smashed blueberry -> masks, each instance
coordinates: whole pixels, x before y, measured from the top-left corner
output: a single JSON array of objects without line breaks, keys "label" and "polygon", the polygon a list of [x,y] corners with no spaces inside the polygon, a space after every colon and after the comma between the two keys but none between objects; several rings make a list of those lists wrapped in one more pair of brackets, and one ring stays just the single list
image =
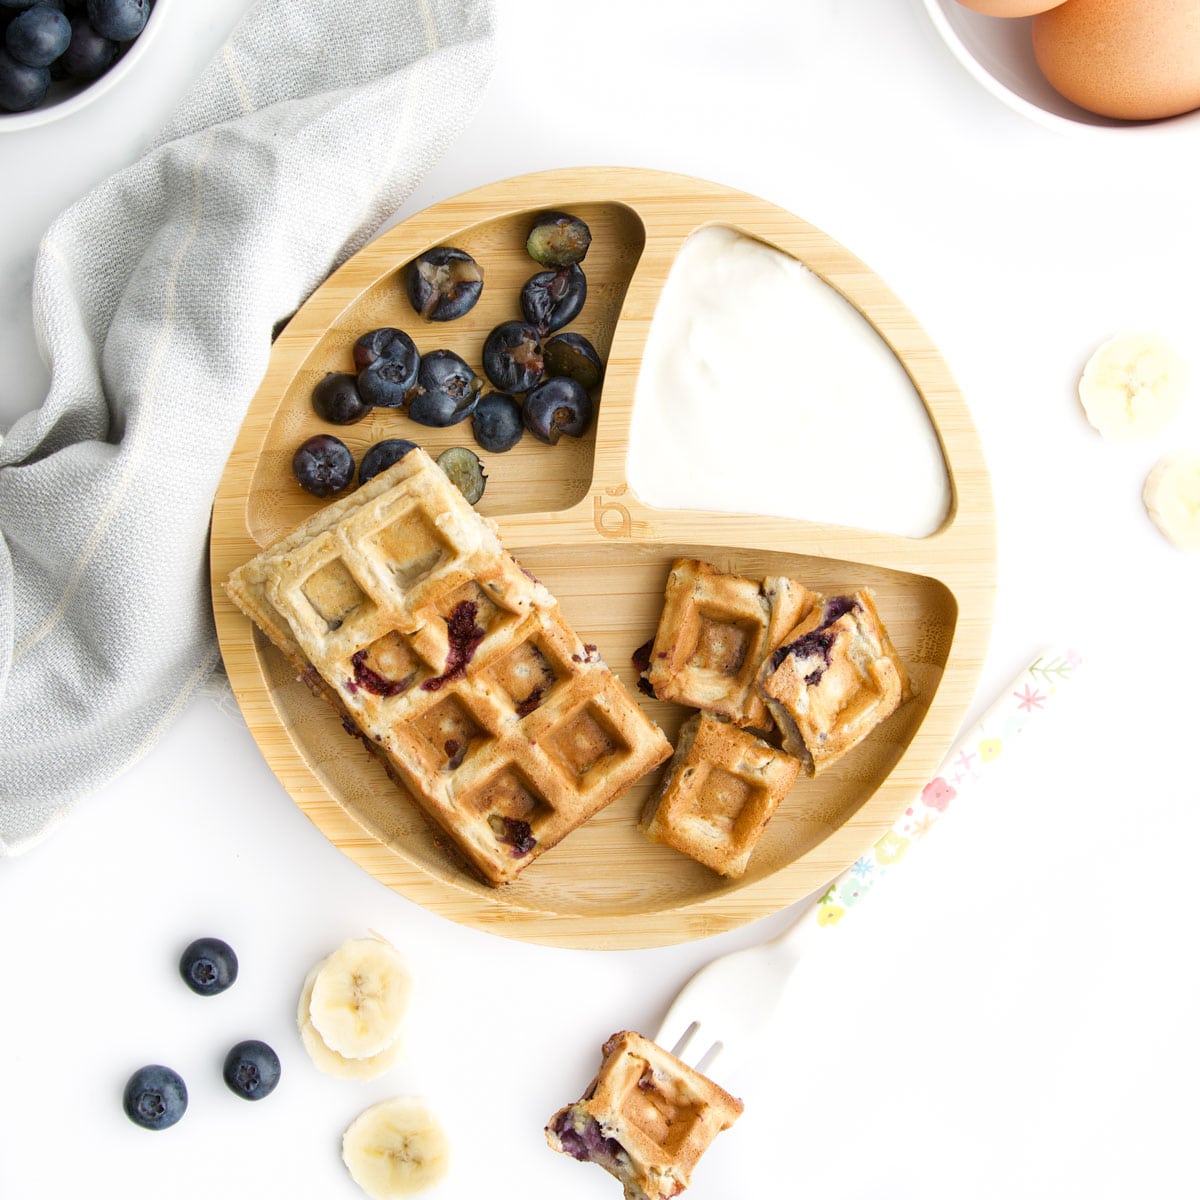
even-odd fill
[{"label": "smashed blueberry", "polygon": [[495,327],[485,341],[482,355],[484,371],[491,383],[501,392],[522,393],[529,391],[542,379],[544,372],[543,354],[538,330],[531,324],[519,321],[507,321]]},{"label": "smashed blueberry", "polygon": [[592,402],[585,388],[575,380],[563,377],[547,379],[530,393],[525,400],[523,414],[526,427],[537,439],[549,444],[556,444],[561,435],[579,437],[587,430],[591,422],[593,410]]},{"label": "smashed blueberry", "polygon": [[103,36],[117,42],[125,42],[136,38],[142,31],[150,15],[153,0],[87,0],[87,15],[94,29]]},{"label": "smashed blueberry", "polygon": [[488,817],[489,826],[499,841],[510,846],[513,857],[522,857],[530,852],[538,845],[529,823],[523,820],[494,813]]},{"label": "smashed blueberry", "polygon": [[129,1079],[123,1091],[123,1108],[130,1120],[141,1127],[152,1130],[166,1129],[178,1122],[187,1110],[188,1094],[184,1081],[173,1069],[157,1064],[140,1067]]},{"label": "smashed blueberry", "polygon": [[179,964],[179,971],[185,983],[197,994],[208,996],[224,992],[236,981],[238,973],[238,960],[232,948],[220,938],[204,937],[192,941],[182,953]]},{"label": "smashed blueberry", "polygon": [[422,357],[418,377],[418,385],[409,402],[408,413],[410,419],[427,426],[445,427],[464,420],[472,414],[483,383],[462,358],[450,351],[444,349],[431,351]]},{"label": "smashed blueberry", "polygon": [[223,1063],[223,1077],[230,1090],[242,1098],[252,1101],[260,1100],[270,1094],[278,1084],[281,1073],[280,1061],[275,1051],[267,1043],[254,1039],[238,1042],[228,1052]]},{"label": "smashed blueberry", "polygon": [[468,665],[486,634],[486,630],[477,623],[478,605],[475,601],[464,600],[457,603],[446,620],[448,649],[443,674],[423,680],[420,686],[423,691],[438,692],[445,684],[463,676]]},{"label": "smashed blueberry", "polygon": [[475,505],[484,493],[487,478],[479,457],[470,449],[463,447],[452,447],[442,452],[436,460],[438,465],[471,505]]},{"label": "smashed blueberry", "polygon": [[369,404],[381,407],[401,407],[416,387],[420,363],[420,355],[412,338],[402,330],[385,327],[370,331],[359,338],[354,347],[354,360],[358,371],[358,389]]},{"label": "smashed blueberry", "polygon": [[400,460],[412,450],[417,448],[417,444],[407,439],[385,439],[371,446],[364,454],[359,466],[358,479],[361,486]]},{"label": "smashed blueberry", "polygon": [[545,266],[561,267],[577,264],[584,259],[591,242],[591,235],[588,226],[580,219],[564,213],[555,212],[542,215],[533,226],[527,238],[526,247],[529,254],[535,261]]},{"label": "smashed blueberry", "polygon": [[345,372],[329,372],[315,387],[312,396],[312,405],[315,412],[324,420],[337,425],[348,425],[359,421],[371,411],[371,405],[360,393],[355,376]]},{"label": "smashed blueberry", "polygon": [[293,457],[293,474],[300,486],[306,491],[318,497],[326,497],[342,491],[348,487],[354,476],[354,460],[348,448],[339,438],[321,434],[309,438],[298,447]]},{"label": "smashed blueberry", "polygon": [[39,3],[21,13],[11,21],[5,33],[6,48],[14,60],[30,67],[47,67],[62,55],[69,45],[71,34],[70,21],[64,13],[44,3]]},{"label": "smashed blueberry", "polygon": [[408,266],[405,281],[406,290],[413,309],[428,320],[445,321],[457,319],[466,314],[478,301],[483,285],[483,270],[469,254],[453,247],[443,246],[434,248],[422,254]]},{"label": "smashed blueberry", "polygon": [[20,112],[34,108],[42,102],[48,91],[51,79],[49,70],[44,67],[32,67],[17,61],[5,50],[0,49],[0,109],[11,112]]},{"label": "smashed blueberry", "polygon": [[562,328],[577,316],[586,301],[587,287],[585,274],[576,264],[553,270],[538,272],[527,281],[520,294],[521,307],[527,321],[536,326],[543,336]]},{"label": "smashed blueberry", "polygon": [[575,332],[558,333],[545,343],[543,353],[546,372],[549,376],[570,378],[577,381],[590,392],[599,385],[603,374],[603,365],[598,353],[588,339]]},{"label": "smashed blueberry", "polygon": [[116,42],[99,34],[85,17],[71,17],[71,37],[69,46],[59,61],[68,76],[81,81],[93,80],[105,73],[112,64],[120,49]]},{"label": "smashed blueberry", "polygon": [[479,398],[472,416],[472,428],[475,439],[482,448],[492,453],[505,453],[519,442],[525,431],[521,407],[513,396],[500,392],[487,392]]}]

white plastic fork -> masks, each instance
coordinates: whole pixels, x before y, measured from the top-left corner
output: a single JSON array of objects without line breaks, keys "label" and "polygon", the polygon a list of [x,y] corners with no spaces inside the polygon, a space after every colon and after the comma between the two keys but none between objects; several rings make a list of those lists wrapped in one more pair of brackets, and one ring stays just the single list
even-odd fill
[{"label": "white plastic fork", "polygon": [[653,1040],[707,1075],[715,1063],[725,1077],[750,1055],[777,1008],[790,977],[811,942],[832,930],[893,865],[899,862],[910,844],[927,832],[952,799],[970,789],[1034,713],[1040,712],[1057,689],[1056,684],[1070,679],[1081,659],[1071,650],[1044,653],[1030,663],[970,730],[961,735],[921,794],[883,838],[820,894],[798,903],[799,915],[792,925],[771,940],[724,955],[701,968],[678,993]]}]

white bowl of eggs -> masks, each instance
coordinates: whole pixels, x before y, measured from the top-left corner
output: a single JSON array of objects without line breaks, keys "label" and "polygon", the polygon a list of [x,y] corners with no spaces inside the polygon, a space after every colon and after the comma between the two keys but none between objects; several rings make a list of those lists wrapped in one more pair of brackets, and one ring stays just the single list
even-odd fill
[{"label": "white bowl of eggs", "polygon": [[1013,109],[1047,127],[1062,130],[1120,131],[1190,127],[1200,133],[1200,27],[1195,0],[922,0],[933,25],[953,55],[979,83]]}]

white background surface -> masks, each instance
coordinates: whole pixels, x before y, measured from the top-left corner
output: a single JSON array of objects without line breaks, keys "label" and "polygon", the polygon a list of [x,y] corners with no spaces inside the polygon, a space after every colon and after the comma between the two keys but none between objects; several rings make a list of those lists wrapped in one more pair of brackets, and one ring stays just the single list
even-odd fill
[{"label": "white background surface", "polygon": [[[1072,387],[1090,350],[1116,330],[1149,326],[1174,335],[1200,381],[1200,218],[1196,137],[1061,136],[1024,120],[977,87],[940,46],[915,0],[700,3],[611,0],[554,5],[502,0],[499,66],[480,115],[403,211],[516,172],[574,164],[639,164],[703,176],[765,196],[818,225],[868,262],[921,320],[956,374],[984,440],[999,510],[1000,588],[980,707],[1050,638],[1071,639],[1089,660],[1086,674],[993,774],[803,966],[757,1060],[725,1082],[746,1100],[746,1116],[709,1151],[689,1195],[701,1200],[796,1194],[857,1200],[1182,1194],[1190,1187],[1200,1059],[1193,857],[1200,842],[1200,790],[1195,769],[1200,563],[1165,544],[1140,509],[1141,481],[1162,451],[1200,442],[1200,388],[1192,385],[1188,413],[1158,439],[1124,448],[1102,442],[1083,421]],[[199,697],[147,759],[86,803],[45,845],[0,867],[0,1187],[3,1200],[84,1195],[356,1197],[338,1157],[340,1130],[366,1105],[398,1091],[428,1094],[442,1114],[457,1153],[442,1196],[615,1197],[615,1181],[544,1148],[541,1124],[588,1082],[605,1036],[623,1026],[651,1032],[678,986],[707,959],[783,928],[783,915],[698,944],[621,954],[531,947],[458,927],[387,891],[330,846],[281,790],[237,716]],[[66,123],[0,137],[0,428],[41,400],[46,376],[32,342],[28,285],[38,236],[55,213],[138,152],[246,3],[212,0],[179,9],[144,74]],[[294,1033],[294,1000],[308,966],[344,938],[370,928],[386,934],[408,953],[419,978],[407,1061],[384,1080],[354,1085],[317,1074]],[[175,1065],[192,1091],[185,1121],[158,1137],[134,1128],[120,1112],[120,1090],[132,1068],[154,1060]],[[284,1061],[281,1088],[254,1107],[226,1092],[218,1071],[226,1047],[250,1035],[272,1042]],[[174,973],[179,951],[194,935],[225,936],[242,958],[240,982],[217,1000],[194,998]]]}]

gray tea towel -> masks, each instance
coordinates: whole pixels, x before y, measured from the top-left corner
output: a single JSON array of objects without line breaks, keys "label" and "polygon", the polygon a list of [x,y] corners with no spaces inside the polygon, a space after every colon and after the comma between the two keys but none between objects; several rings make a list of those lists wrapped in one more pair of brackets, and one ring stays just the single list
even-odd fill
[{"label": "gray tea towel", "polygon": [[78,798],[110,780],[146,753],[219,661],[207,582],[207,537],[212,499],[244,412],[266,367],[273,326],[292,312],[332,269],[370,238],[471,118],[488,83],[495,53],[491,0],[264,0],[251,9],[143,157],[90,192],[55,221],[38,251],[33,294],[35,327],[52,376],[46,403],[14,424],[0,448],[0,856],[18,853],[48,834]]}]

